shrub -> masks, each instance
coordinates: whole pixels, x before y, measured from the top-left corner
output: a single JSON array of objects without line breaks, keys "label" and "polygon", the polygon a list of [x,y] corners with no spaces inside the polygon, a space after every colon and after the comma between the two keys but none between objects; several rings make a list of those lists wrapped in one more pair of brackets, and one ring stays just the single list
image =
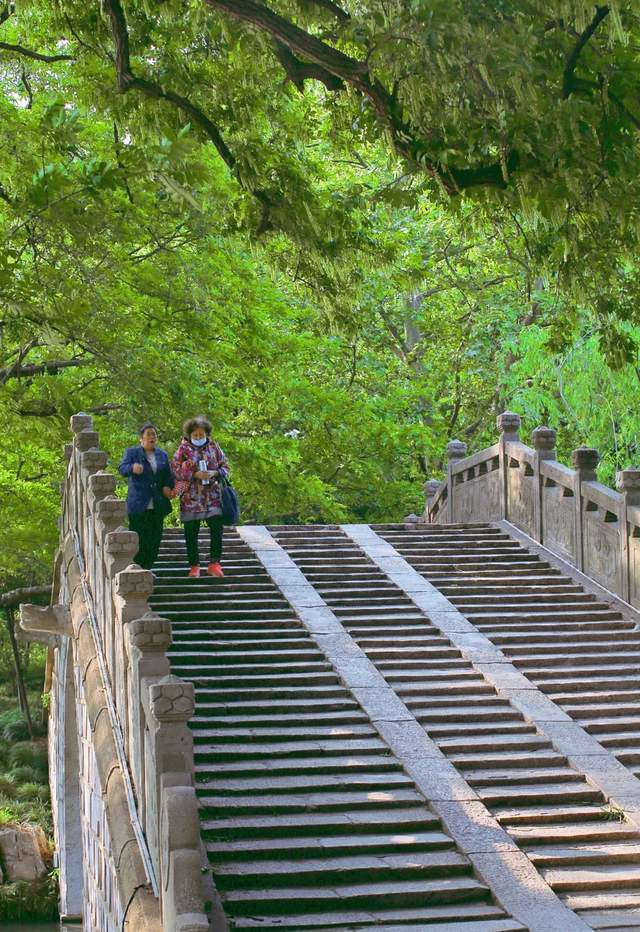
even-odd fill
[{"label": "shrub", "polygon": [[15,767],[9,772],[8,776],[13,778],[18,784],[29,784],[27,783],[43,784],[46,780],[46,775],[43,776],[42,772],[29,765],[21,765]]},{"label": "shrub", "polygon": [[2,737],[7,743],[11,744],[17,741],[22,741],[29,738],[27,723],[25,718],[19,710],[14,708],[0,715],[0,733]]},{"label": "shrub", "polygon": [[21,882],[0,885],[0,925],[11,921],[50,921],[58,919],[58,870],[51,872],[36,882]]},{"label": "shrub", "polygon": [[10,799],[15,798],[17,789],[13,776],[8,774],[0,774],[0,796]]},{"label": "shrub", "polygon": [[48,771],[48,757],[46,744],[39,742],[20,742],[12,747],[9,751],[9,761],[14,771],[19,766],[28,766],[39,772],[46,779]]}]

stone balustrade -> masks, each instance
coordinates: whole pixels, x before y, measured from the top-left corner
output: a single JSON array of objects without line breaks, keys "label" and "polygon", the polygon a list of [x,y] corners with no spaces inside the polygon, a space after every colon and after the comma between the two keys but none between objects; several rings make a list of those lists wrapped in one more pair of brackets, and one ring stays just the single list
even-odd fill
[{"label": "stone balustrade", "polygon": [[137,534],[127,530],[125,502],[115,496],[116,477],[105,471],[107,460],[89,416],[80,413],[71,419],[73,442],[65,448],[67,466],[53,591],[57,604],[45,609],[22,605],[21,625],[31,638],[40,637],[50,644],[51,688],[50,735],[51,780],[63,918],[83,918],[85,928],[101,932],[120,930],[179,932],[209,932],[203,893],[203,859],[195,789],[192,738],[187,723],[194,710],[194,686],[171,675],[167,651],[171,642],[171,623],[150,611],[148,600],[153,590],[153,574],[132,563],[138,548]]},{"label": "stone balustrade", "polygon": [[425,484],[426,508],[422,521],[434,524],[507,521],[635,608],[640,608],[640,469],[630,468],[617,473],[617,492],[596,481],[598,451],[588,447],[580,447],[573,451],[571,469],[556,460],[556,431],[543,425],[532,432],[532,448],[520,441],[520,415],[505,411],[497,419],[500,440],[494,445],[467,457],[467,445],[457,440],[448,444],[447,477],[441,482],[432,479]]}]

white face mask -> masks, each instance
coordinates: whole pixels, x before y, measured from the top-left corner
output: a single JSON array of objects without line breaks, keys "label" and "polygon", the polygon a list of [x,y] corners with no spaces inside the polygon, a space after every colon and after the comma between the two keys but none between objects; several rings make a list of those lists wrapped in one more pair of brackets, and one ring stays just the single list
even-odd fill
[{"label": "white face mask", "polygon": [[198,448],[203,446],[207,443],[207,439],[206,437],[198,439],[194,439],[192,436],[191,441],[191,443]]}]

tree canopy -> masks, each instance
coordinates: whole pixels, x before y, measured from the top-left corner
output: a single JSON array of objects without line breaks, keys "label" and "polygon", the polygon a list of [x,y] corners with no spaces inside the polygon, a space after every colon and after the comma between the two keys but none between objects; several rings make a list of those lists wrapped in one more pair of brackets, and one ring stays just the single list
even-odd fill
[{"label": "tree canopy", "polygon": [[638,18],[633,5],[450,2],[335,3],[331,0],[121,2],[48,4],[33,0],[0,10],[0,497],[0,590],[44,580],[54,541],[62,456],[69,414],[91,411],[114,460],[143,419],[155,419],[171,453],[185,415],[209,413],[235,469],[247,521],[394,520],[421,507],[422,481],[441,470],[445,443],[456,433],[476,447],[494,438],[494,414],[508,405],[524,412],[528,428],[547,420],[560,429],[563,453],[584,441],[603,448],[603,479],[636,455],[638,361],[637,296],[638,110],[637,93]]}]

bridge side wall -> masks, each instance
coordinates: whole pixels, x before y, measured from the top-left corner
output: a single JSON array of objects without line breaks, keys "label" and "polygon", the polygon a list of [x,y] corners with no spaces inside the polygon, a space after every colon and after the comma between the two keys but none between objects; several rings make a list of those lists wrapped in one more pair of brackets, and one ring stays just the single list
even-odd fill
[{"label": "bridge side wall", "polygon": [[617,492],[596,482],[597,451],[583,446],[572,452],[573,468],[568,468],[555,459],[556,433],[547,427],[540,427],[532,432],[533,448],[521,443],[519,438],[520,416],[507,411],[497,419],[500,436],[498,444],[466,457],[466,444],[452,440],[447,449],[449,459],[446,481],[426,483],[427,502],[423,522],[437,524],[479,522],[506,520],[634,607],[640,609],[640,469],[629,468],[617,473]]}]

